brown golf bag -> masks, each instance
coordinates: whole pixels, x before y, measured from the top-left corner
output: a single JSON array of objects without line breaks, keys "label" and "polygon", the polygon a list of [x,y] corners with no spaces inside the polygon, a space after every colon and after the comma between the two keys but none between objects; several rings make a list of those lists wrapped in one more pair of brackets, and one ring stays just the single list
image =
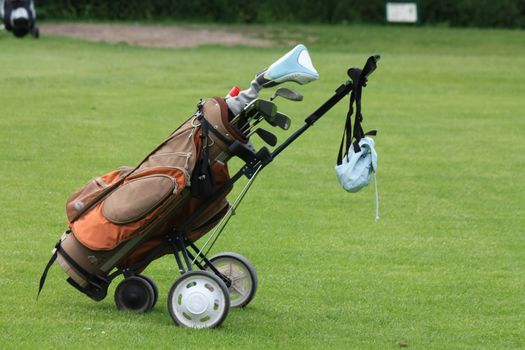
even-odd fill
[{"label": "brown golf bag", "polygon": [[[245,143],[247,139],[229,123],[228,109],[223,99],[216,97],[199,104],[199,110],[178,128],[162,143],[134,168],[122,167],[92,180],[73,194],[67,201],[66,211],[69,228],[56,246],[57,260],[69,276],[68,281],[77,288],[95,300],[103,299],[106,294],[105,277],[116,267],[121,270],[131,267],[137,262],[141,262],[169,235],[172,228],[179,225],[194,212],[215,189],[220,187],[230,179],[226,162],[228,144],[236,140]],[[229,205],[225,198],[229,191],[224,191],[197,216],[186,229],[186,236],[189,241],[195,241],[212,228],[225,215]],[[156,253],[152,260],[168,252],[168,247]],[[144,269],[147,265],[132,269],[136,273]],[[222,154],[222,161],[217,159]]]}]

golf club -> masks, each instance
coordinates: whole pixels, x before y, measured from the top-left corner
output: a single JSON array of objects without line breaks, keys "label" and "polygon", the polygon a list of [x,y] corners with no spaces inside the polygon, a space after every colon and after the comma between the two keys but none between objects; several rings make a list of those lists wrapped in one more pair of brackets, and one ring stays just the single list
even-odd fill
[{"label": "golf club", "polygon": [[298,92],[288,88],[284,87],[277,89],[274,94],[270,97],[270,101],[273,101],[275,98],[280,97],[293,101],[302,101],[303,99],[303,95]]},{"label": "golf club", "polygon": [[255,133],[261,138],[264,142],[273,147],[277,144],[277,137],[272,133],[266,130],[261,128],[254,129],[256,130],[251,131],[248,137]]},{"label": "golf club", "polygon": [[291,119],[286,115],[282,113],[278,112],[272,118],[265,116],[264,117],[265,120],[271,125],[275,127],[278,127],[284,130],[288,130],[291,124]]},{"label": "golf club", "polygon": [[247,126],[251,128],[249,123],[261,114],[271,118],[277,113],[277,106],[273,102],[265,100],[257,99],[248,104],[236,117],[231,120],[231,123],[235,125],[236,122],[238,127],[241,131],[245,132],[247,130],[241,130]]}]

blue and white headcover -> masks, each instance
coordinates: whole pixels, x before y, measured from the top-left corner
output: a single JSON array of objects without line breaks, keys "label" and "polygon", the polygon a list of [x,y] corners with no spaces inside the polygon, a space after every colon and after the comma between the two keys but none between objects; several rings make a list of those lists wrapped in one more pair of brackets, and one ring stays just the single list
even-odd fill
[{"label": "blue and white headcover", "polygon": [[319,75],[317,71],[314,67],[307,49],[303,44],[299,44],[271,65],[264,74],[264,78],[275,83],[279,83],[289,81],[293,81],[302,85],[318,79]]}]

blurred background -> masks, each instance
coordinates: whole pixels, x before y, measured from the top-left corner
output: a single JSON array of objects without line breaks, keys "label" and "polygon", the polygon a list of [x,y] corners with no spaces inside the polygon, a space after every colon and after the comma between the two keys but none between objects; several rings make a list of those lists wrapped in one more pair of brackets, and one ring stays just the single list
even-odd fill
[{"label": "blurred background", "polygon": [[386,3],[416,3],[418,10],[418,22],[422,24],[443,24],[453,26],[500,27],[515,28],[525,28],[525,0],[438,0],[398,1],[372,0],[365,1],[355,0],[326,0],[322,1],[310,0],[216,0],[209,1],[201,0],[190,1],[176,0],[115,0],[111,1],[81,0],[36,1],[40,18],[66,19],[127,20],[156,20],[209,21],[229,23],[269,23],[277,21],[297,22],[334,23],[362,22],[367,23],[384,23]]}]

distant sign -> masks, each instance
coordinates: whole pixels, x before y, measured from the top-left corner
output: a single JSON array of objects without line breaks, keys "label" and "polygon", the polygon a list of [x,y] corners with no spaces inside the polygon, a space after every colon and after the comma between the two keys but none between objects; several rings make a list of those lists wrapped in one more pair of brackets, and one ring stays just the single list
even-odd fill
[{"label": "distant sign", "polygon": [[418,23],[418,11],[416,2],[410,2],[386,2],[386,18],[387,22],[400,23]]}]

